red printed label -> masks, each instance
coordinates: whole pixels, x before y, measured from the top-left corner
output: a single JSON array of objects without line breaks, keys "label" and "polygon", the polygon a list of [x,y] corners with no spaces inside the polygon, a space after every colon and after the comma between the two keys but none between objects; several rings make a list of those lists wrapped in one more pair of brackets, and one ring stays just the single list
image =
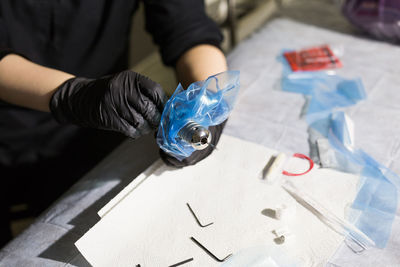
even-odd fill
[{"label": "red printed label", "polygon": [[342,64],[338,57],[336,57],[330,48],[326,45],[321,45],[323,46],[315,47],[298,51],[285,52],[284,56],[290,65],[293,71],[316,71],[329,69],[338,68],[342,67]]}]

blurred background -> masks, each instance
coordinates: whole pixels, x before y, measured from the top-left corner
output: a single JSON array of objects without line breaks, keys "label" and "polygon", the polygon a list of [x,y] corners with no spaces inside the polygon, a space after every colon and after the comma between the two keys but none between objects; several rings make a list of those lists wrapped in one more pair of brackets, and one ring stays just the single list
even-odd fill
[{"label": "blurred background", "polygon": [[[351,32],[357,34],[356,28],[351,25],[341,12],[342,0],[205,0],[206,7],[208,15],[212,18],[219,24],[223,31],[224,37],[223,50],[227,53],[238,43],[250,35],[269,20],[278,17],[288,17],[301,22],[342,32]],[[146,75],[158,82],[170,93],[174,91],[177,85],[172,69],[165,67],[162,63],[156,47],[152,42],[151,36],[145,31],[144,22],[144,14],[143,5],[141,5],[133,21],[132,34],[135,38],[131,46],[130,61],[130,65],[133,70]]]}]

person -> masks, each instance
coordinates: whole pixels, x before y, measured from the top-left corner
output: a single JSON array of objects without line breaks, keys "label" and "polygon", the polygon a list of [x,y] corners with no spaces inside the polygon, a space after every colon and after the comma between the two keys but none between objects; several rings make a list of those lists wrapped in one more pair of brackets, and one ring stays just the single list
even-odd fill
[{"label": "person", "polygon": [[[139,0],[67,0],[59,1],[1,0],[0,5],[0,162],[1,190],[0,209],[2,213],[0,246],[11,238],[8,222],[10,218],[9,208],[12,203],[27,203],[33,213],[38,214],[74,182],[89,170],[127,136],[135,139],[156,129],[167,98],[160,85],[138,73],[128,70],[127,54],[132,16],[139,6]],[[159,48],[164,63],[175,68],[178,80],[186,85],[227,69],[226,60],[219,47],[223,37],[217,26],[205,13],[203,0],[143,0],[146,20],[146,28]],[[161,156],[167,164],[179,167],[194,164],[209,155],[211,148],[197,152],[182,162],[161,151]],[[218,140],[224,124],[211,127],[214,145]]]}]

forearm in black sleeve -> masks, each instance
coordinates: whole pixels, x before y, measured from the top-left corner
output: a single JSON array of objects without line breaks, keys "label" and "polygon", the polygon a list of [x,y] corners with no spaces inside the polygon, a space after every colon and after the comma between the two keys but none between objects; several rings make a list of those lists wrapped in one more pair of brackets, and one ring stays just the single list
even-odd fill
[{"label": "forearm in black sleeve", "polygon": [[205,13],[204,4],[204,0],[170,0],[166,1],[158,0],[144,0],[146,17],[146,30],[152,34],[154,42],[160,47],[161,55],[165,65],[174,66],[179,57],[187,50],[199,44],[210,44],[218,47],[222,41],[223,37],[219,28]]}]

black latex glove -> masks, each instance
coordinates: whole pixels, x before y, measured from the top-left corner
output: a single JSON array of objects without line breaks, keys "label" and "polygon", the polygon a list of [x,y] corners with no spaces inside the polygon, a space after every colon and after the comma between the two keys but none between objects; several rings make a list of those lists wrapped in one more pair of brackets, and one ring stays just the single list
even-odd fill
[{"label": "black latex glove", "polygon": [[57,88],[50,101],[50,109],[56,120],[61,123],[71,123],[86,127],[116,131],[132,138],[136,138],[149,132],[158,127],[163,109],[166,102],[167,98],[161,86],[148,78],[132,71],[124,71],[119,73],[97,79],[77,78],[69,79]]},{"label": "black latex glove", "polygon": [[211,154],[217,145],[223,130],[227,121],[226,119],[225,121],[218,125],[214,126],[210,126],[208,129],[211,133],[212,138],[211,143],[213,146],[209,145],[208,147],[202,150],[197,150],[193,152],[190,156],[180,161],[174,157],[170,155],[161,149],[160,150],[160,155],[162,159],[168,166],[172,166],[177,168],[181,168],[186,166],[193,165],[202,160]]}]

